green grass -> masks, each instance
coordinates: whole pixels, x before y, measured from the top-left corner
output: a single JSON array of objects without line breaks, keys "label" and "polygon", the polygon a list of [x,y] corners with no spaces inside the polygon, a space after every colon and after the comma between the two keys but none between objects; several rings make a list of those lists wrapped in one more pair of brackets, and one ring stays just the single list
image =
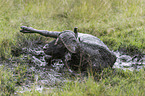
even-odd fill
[{"label": "green grass", "polygon": [[[9,58],[14,57],[11,52],[11,50],[20,49],[25,46],[27,46],[25,42],[29,42],[39,39],[40,35],[29,34],[25,35],[19,32],[21,26],[28,26],[33,27],[37,29],[43,30],[58,31],[69,30],[73,30],[74,27],[78,27],[79,32],[86,33],[94,35],[98,37],[112,50],[120,50],[122,49],[129,53],[144,52],[145,50],[145,43],[144,45],[145,37],[145,0],[0,0],[0,60],[6,60]],[[145,76],[144,78],[145,70],[141,70],[138,72],[131,72],[119,71],[114,75],[112,72],[106,73],[106,77],[100,76],[99,81],[95,81],[94,78],[90,77],[79,83],[79,77],[77,82],[68,82],[62,89],[57,88],[51,92],[47,91],[43,93],[35,92],[35,90],[31,92],[25,93],[20,95],[48,95],[60,95],[64,96],[71,95],[102,95],[116,95],[114,96],[123,95],[135,95],[141,96],[145,95],[144,91],[145,81],[144,82]],[[0,94],[9,95],[16,91],[16,85],[21,85],[18,83],[25,81],[27,70],[22,66],[24,62],[20,62],[23,63],[14,70],[17,74],[17,78],[13,76],[13,71],[11,71],[6,67],[6,69],[4,65],[0,70],[0,86],[2,86],[0,90],[1,92]],[[43,37],[43,42],[47,42],[51,39]],[[108,76],[109,73],[112,74]]]},{"label": "green grass", "polygon": [[[27,96],[33,95],[38,96],[144,96],[145,94],[144,89],[145,91],[145,80],[144,82],[145,76],[145,70],[140,70],[139,72],[135,72],[119,70],[119,69],[115,72],[112,70],[108,70],[108,69],[101,72],[103,73],[96,76],[91,76],[91,75],[87,78],[83,78],[83,79],[79,77],[76,77],[75,82],[73,81],[67,82],[62,88],[58,88],[51,90],[45,90],[41,93],[40,93],[34,89],[33,91],[29,92],[28,91],[18,95]],[[97,79],[98,81],[95,80]]]},{"label": "green grass", "polygon": [[12,72],[8,70],[10,69],[5,69],[4,66],[0,66],[0,95],[2,96],[6,96],[7,94],[7,96],[11,94],[14,94],[15,90],[16,91],[14,78],[13,77],[13,73],[10,73]]},{"label": "green grass", "polygon": [[[30,69],[29,68],[27,64],[25,64],[25,61],[20,61],[21,63],[22,64],[18,63],[9,63],[9,65],[6,64],[8,63],[3,62],[3,65],[0,65],[0,96],[7,96],[14,95],[16,92],[17,91],[21,89],[21,88],[18,87],[25,85],[28,85],[28,81],[34,82],[35,81],[34,79],[35,75],[34,77],[34,71]],[[16,60],[20,60],[21,59],[15,58],[15,62]]]},{"label": "green grass", "polygon": [[72,29],[77,26],[79,28],[79,32],[88,33],[97,36],[107,44],[111,50],[117,50],[120,48],[128,49],[133,47],[137,49],[142,52],[145,50],[145,43],[144,45],[145,37],[144,31],[145,27],[145,1],[143,0],[90,0],[44,0],[42,1],[38,0],[32,1],[34,0],[9,0],[5,1],[1,0],[0,9],[0,15],[1,13],[0,22],[0,43],[1,57],[3,57],[7,58],[11,56],[11,46],[16,43],[16,34],[18,34],[20,29],[20,26],[24,25],[33,27],[37,29],[56,31],[70,30],[74,30]]},{"label": "green grass", "polygon": [[[44,89],[40,94],[40,92],[35,90],[35,84],[38,85],[35,82],[33,87],[32,85],[31,91],[26,91],[23,93],[15,92],[18,90],[20,90],[21,91],[18,86],[19,85],[25,82],[25,79],[29,77],[23,75],[27,74],[26,69],[26,67],[17,65],[19,66],[15,68],[15,71],[10,71],[12,70],[7,69],[3,66],[0,67],[0,94],[5,96],[6,95],[14,95],[14,93],[20,96],[79,96],[107,96],[131,96],[144,96],[145,94],[145,80],[145,69],[141,69],[140,71],[130,71],[126,70],[126,71],[119,69],[113,70],[109,69],[105,69],[101,72],[103,73],[97,73],[94,76],[90,75],[87,77],[79,77],[79,76],[72,78],[71,82],[70,80],[63,85],[57,87],[56,85],[55,89]],[[17,84],[17,88],[16,86]]]}]

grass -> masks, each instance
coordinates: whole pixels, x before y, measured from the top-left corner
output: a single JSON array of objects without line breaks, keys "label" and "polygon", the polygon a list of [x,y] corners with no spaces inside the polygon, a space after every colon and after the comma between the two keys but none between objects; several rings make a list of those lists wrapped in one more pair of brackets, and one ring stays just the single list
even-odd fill
[{"label": "grass", "polygon": [[[0,42],[1,57],[3,57],[7,58],[11,56],[11,46],[16,43],[16,34],[18,34],[20,29],[20,26],[24,25],[33,27],[37,29],[49,30],[54,31],[73,30],[73,28],[77,26],[79,28],[79,32],[88,33],[94,35],[98,37],[102,40],[104,41],[104,43],[108,45],[110,49],[117,50],[120,48],[128,49],[133,47],[137,49],[139,51],[143,52],[145,48],[145,43],[144,45],[145,38],[144,29],[145,24],[144,23],[145,19],[144,14],[145,16],[145,4],[144,0],[119,0],[121,1],[113,0],[82,0],[84,1],[76,0],[44,0],[42,1],[38,0],[32,1],[34,0],[11,0],[3,1],[1,0],[0,9],[1,9],[0,14],[1,14],[0,21]],[[25,35],[24,38],[26,37]]]},{"label": "grass", "polygon": [[[10,63],[8,64],[4,62],[3,61],[3,65],[0,66],[0,96],[8,96],[16,94],[16,92],[20,89],[19,86],[29,85],[28,81],[29,83],[29,81],[34,82],[35,80],[34,71],[30,69],[29,68],[27,64],[25,64],[25,61],[21,60],[23,61],[18,61],[22,63],[20,64],[21,63],[12,63],[8,62]],[[19,60],[21,59],[15,58],[15,60]],[[13,61],[14,62],[14,58]]]},{"label": "grass", "polygon": [[[81,79],[83,78],[76,77],[75,82],[73,80],[72,82],[68,82],[61,88],[57,88],[54,90],[49,90],[45,91],[45,89],[42,93],[38,93],[40,92],[34,90],[30,92],[25,92],[18,95],[27,96],[33,95],[38,96],[131,96],[144,96],[145,94],[144,89],[145,91],[145,81],[144,83],[145,75],[145,70],[140,70],[139,72],[133,71],[135,72],[128,71],[124,71],[119,69],[115,72],[112,70],[108,70],[108,69],[101,72],[103,73],[96,76],[90,76],[86,78]],[[98,81],[95,80],[97,79]]]},{"label": "grass", "polygon": [[4,66],[0,66],[0,95],[3,96],[12,94],[16,91],[15,86],[15,82],[13,76],[13,74],[9,71],[4,69]]},{"label": "grass", "polygon": [[[21,26],[28,26],[33,27],[37,29],[43,30],[58,31],[69,30],[73,30],[74,27],[78,27],[79,32],[86,33],[94,35],[98,37],[112,50],[122,50],[128,53],[132,54],[145,51],[145,43],[144,45],[145,37],[145,1],[143,0],[0,0],[0,46],[0,60],[3,61],[7,60],[12,57],[16,59],[20,57],[14,57],[12,50],[19,49],[21,50],[22,47],[27,46],[26,44],[29,44],[29,42],[34,41],[40,38],[40,35],[31,34],[21,34],[19,31]],[[51,95],[97,95],[137,95],[141,96],[145,95],[144,90],[145,83],[144,80],[144,70],[140,70],[139,72],[117,71],[116,75],[105,77],[101,79],[99,77],[99,81],[95,81],[94,78],[90,77],[79,83],[79,77],[77,82],[68,82],[64,87],[59,90],[58,88],[52,92],[40,93],[35,91],[22,94],[20,95],[42,95],[46,94]],[[23,62],[21,62],[19,66],[14,71],[10,71],[4,64],[1,64],[0,73],[0,85],[2,86],[0,90],[3,94],[10,95],[16,91],[16,86],[20,82],[25,82],[27,70],[22,68]],[[43,37],[44,43],[49,41],[51,39]],[[12,75],[18,73],[16,78]],[[109,74],[113,74],[110,70]],[[122,76],[123,73],[126,76]],[[103,73],[107,75],[108,73]]]},{"label": "grass", "polygon": [[[16,92],[17,90],[21,90],[17,87],[15,86],[26,81],[24,79],[28,77],[24,76],[26,71],[25,67],[19,66],[15,68],[15,70],[16,71],[12,72],[8,69],[4,69],[6,68],[3,66],[1,66],[0,69],[0,86],[1,86],[0,90],[0,94],[5,96],[6,95],[14,95],[14,93],[21,96],[64,96],[106,96],[129,96],[127,95],[136,96],[144,96],[145,94],[144,89],[145,91],[145,80],[144,82],[145,76],[145,69],[141,69],[140,71],[130,71],[126,70],[126,71],[119,69],[112,70],[110,69],[104,69],[101,73],[94,75],[95,76],[90,75],[87,77],[83,77],[83,78],[78,76],[78,77],[73,78],[73,80],[65,83],[63,86],[54,88],[56,89],[49,89],[45,90],[45,88],[40,94],[40,92],[35,90],[35,84],[38,85],[36,84],[38,83],[34,83],[34,87],[31,88],[31,91],[26,91],[23,93]],[[14,76],[14,72],[16,73],[20,75]],[[24,78],[22,79],[20,81],[20,78]]]}]

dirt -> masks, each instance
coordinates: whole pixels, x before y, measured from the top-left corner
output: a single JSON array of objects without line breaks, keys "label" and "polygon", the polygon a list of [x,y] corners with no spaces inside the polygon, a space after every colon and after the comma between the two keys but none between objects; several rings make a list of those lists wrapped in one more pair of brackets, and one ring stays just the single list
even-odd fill
[{"label": "dirt", "polygon": [[[31,84],[32,86],[35,82],[36,84],[36,90],[42,91],[45,88],[53,88],[57,85],[61,85],[68,80],[67,77],[69,73],[67,69],[62,67],[64,65],[62,61],[58,59],[54,60],[52,60],[51,64],[48,64],[45,59],[46,54],[44,53],[42,49],[44,47],[40,44],[36,45],[38,46],[32,47],[26,47],[19,49],[13,50],[12,55],[13,53],[13,57],[8,59],[7,62],[0,64],[3,65],[7,68],[8,67],[12,69],[14,73],[14,76],[17,76],[18,74],[15,69],[19,66],[26,66],[26,69],[24,73],[25,75],[18,81],[18,85],[21,85],[21,91],[18,92],[23,92],[28,91],[29,88],[31,91]],[[124,52],[115,51],[117,52],[114,52],[117,57],[117,59],[113,67],[114,69],[116,68],[120,68],[124,70],[128,69],[131,70],[138,70],[143,68],[144,66],[145,68],[145,54],[136,54],[133,56],[126,55]],[[22,79],[27,78],[25,81]]]}]

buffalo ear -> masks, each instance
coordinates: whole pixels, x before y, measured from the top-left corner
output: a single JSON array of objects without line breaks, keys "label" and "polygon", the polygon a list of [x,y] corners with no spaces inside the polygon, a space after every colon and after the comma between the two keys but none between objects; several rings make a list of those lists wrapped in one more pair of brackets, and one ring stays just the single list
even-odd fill
[{"label": "buffalo ear", "polygon": [[56,45],[58,41],[61,40],[65,47],[72,53],[76,53],[76,49],[78,48],[79,42],[76,38],[75,35],[75,33],[71,31],[65,31],[61,33],[58,37],[55,43]]}]

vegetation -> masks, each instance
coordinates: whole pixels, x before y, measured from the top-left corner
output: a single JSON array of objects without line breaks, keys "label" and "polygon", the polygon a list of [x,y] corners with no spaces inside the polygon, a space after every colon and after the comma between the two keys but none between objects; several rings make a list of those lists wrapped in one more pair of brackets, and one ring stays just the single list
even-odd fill
[{"label": "vegetation", "polygon": [[[40,93],[37,91],[33,90],[33,92],[26,92],[20,95],[28,96],[32,95],[56,96],[92,96],[131,96],[144,96],[145,94],[144,89],[145,91],[145,80],[144,82],[145,76],[145,70],[141,70],[138,72],[134,71],[134,72],[129,71],[117,70],[115,72],[112,70],[107,70],[109,69],[102,71],[102,74],[95,76],[92,77],[91,75],[87,78],[82,79],[78,77],[77,78],[75,82],[74,81],[70,82],[67,82],[62,88],[58,88],[54,90],[46,91]],[[98,82],[96,82],[96,79],[98,79]]]},{"label": "vegetation", "polygon": [[[32,87],[31,91],[27,91],[23,93],[18,93],[20,92],[16,93],[21,96],[79,96],[107,96],[105,95],[114,96],[129,96],[127,95],[136,96],[144,96],[145,94],[144,89],[145,91],[145,69],[143,69],[139,71],[124,71],[120,69],[112,70],[108,69],[104,69],[101,74],[97,74],[94,76],[90,75],[87,77],[83,77],[85,78],[79,77],[80,76],[74,78],[75,82],[73,81],[66,82],[62,87],[58,87],[54,89],[44,90],[40,93],[40,92],[35,90],[35,87]],[[11,95],[18,90],[18,86],[16,89],[16,85],[18,85],[19,79],[19,78],[23,78],[24,79],[22,75],[21,77],[19,72],[19,75],[16,77],[12,77],[14,76],[13,73],[8,70],[4,69],[3,65],[2,67],[1,65],[0,72],[0,94],[3,95]],[[24,74],[24,72],[23,73],[22,70],[20,72]],[[16,70],[18,68],[17,66]],[[19,69],[21,69],[20,67]],[[24,71],[24,67],[23,70]],[[24,80],[23,81],[24,83]]]},{"label": "vegetation", "polygon": [[0,71],[0,95],[8,95],[12,94],[16,91],[15,88],[15,80],[14,82],[13,74],[9,71],[4,69],[4,66],[1,66]]},{"label": "vegetation", "polygon": [[130,49],[131,51],[135,49],[139,50],[144,51],[145,47],[145,44],[143,44],[145,40],[144,28],[145,24],[144,25],[145,16],[144,18],[145,12],[145,1],[143,0],[90,0],[52,0],[44,0],[42,1],[38,0],[32,1],[34,0],[9,0],[5,1],[1,0],[0,11],[1,16],[0,19],[0,46],[1,56],[6,58],[10,56],[11,51],[11,47],[12,45],[16,45],[16,36],[19,32],[20,26],[30,26],[39,29],[55,31],[72,30],[73,30],[73,28],[77,26],[78,27],[80,32],[87,33],[94,35],[98,37],[106,43],[110,48],[111,49],[118,50],[118,48],[122,48]]},{"label": "vegetation", "polygon": [[[33,27],[37,29],[44,30],[58,31],[69,30],[73,30],[74,27],[78,27],[79,32],[86,33],[94,35],[98,37],[112,50],[121,50],[132,54],[145,51],[145,43],[144,45],[145,37],[145,4],[145,0],[0,0],[0,46],[0,60],[3,61],[7,60],[13,57],[12,50],[19,49],[25,46],[31,41],[39,39],[41,35],[30,34],[24,35],[19,32],[21,26],[28,26]],[[76,82],[69,82],[65,84],[63,88],[57,88],[51,92],[47,91],[43,93],[36,92],[34,91],[22,94],[23,95],[45,95],[79,95],[137,95],[144,96],[145,85],[144,76],[145,70],[140,70],[139,72],[117,71],[115,75],[110,69],[110,72],[104,73],[104,75],[96,78],[99,78],[98,81],[94,81],[95,76],[91,78],[91,76],[79,83],[81,79],[77,78]],[[0,75],[0,94],[5,94],[9,95],[16,92],[16,85],[22,85],[17,82],[25,82],[21,78],[22,75],[24,80],[27,76],[25,76],[27,70],[19,66],[15,68],[15,71],[11,71],[1,62]],[[48,38],[43,38],[44,43],[50,40]],[[16,78],[13,76],[14,72],[19,73]],[[23,65],[24,61],[20,63]],[[105,75],[106,77],[102,77]]]}]

